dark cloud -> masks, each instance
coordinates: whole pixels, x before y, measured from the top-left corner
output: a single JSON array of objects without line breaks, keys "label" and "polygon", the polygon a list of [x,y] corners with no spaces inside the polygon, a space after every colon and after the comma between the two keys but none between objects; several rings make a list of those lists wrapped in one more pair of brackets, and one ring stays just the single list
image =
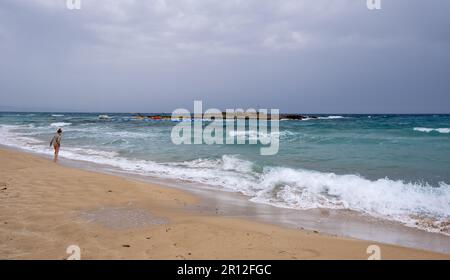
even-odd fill
[{"label": "dark cloud", "polygon": [[382,11],[368,11],[364,0],[228,0],[166,0],[139,1],[127,0],[82,0],[82,10],[66,10],[65,0],[4,0],[0,6],[0,105],[27,108],[57,108],[61,110],[104,111],[171,111],[177,107],[191,107],[193,99],[202,99],[208,107],[254,107],[279,108],[283,111],[296,112],[362,113],[387,112],[450,112],[450,63],[449,0],[382,0]]}]

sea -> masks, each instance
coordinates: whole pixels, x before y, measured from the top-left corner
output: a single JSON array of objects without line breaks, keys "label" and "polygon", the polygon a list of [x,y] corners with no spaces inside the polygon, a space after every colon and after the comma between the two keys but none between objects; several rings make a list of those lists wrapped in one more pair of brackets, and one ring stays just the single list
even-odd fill
[{"label": "sea", "polygon": [[[150,178],[175,180],[180,183],[200,184],[218,192],[238,192],[251,203],[268,204],[276,207],[295,209],[299,211],[310,209],[332,209],[353,211],[362,215],[395,222],[427,231],[450,235],[450,115],[379,115],[315,114],[316,118],[307,118],[303,120],[282,120],[279,124],[279,151],[276,155],[265,156],[260,154],[260,145],[242,144],[224,145],[174,145],[171,140],[171,130],[179,123],[168,120],[137,119],[135,114],[113,113],[46,113],[0,112],[0,145],[12,147],[31,152],[52,156],[53,150],[48,144],[58,128],[63,128],[61,158],[102,165],[118,171]],[[257,129],[244,132],[246,140],[258,137],[268,137]]]}]

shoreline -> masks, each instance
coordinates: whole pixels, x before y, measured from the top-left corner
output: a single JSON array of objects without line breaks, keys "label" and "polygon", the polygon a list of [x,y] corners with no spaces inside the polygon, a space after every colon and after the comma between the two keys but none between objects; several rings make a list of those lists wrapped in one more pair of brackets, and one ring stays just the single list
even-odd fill
[{"label": "shoreline", "polygon": [[[213,189],[213,200],[221,194],[216,190],[236,192],[245,197],[249,203],[261,203],[287,209],[294,209],[299,213],[308,213],[316,209],[320,212],[337,212],[346,218],[357,212],[363,221],[368,220],[380,223],[417,229],[449,236],[448,211],[449,185],[442,179],[448,160],[436,155],[436,162],[442,161],[439,165],[427,165],[413,173],[415,168],[395,161],[391,162],[396,168],[376,160],[368,164],[340,163],[341,154],[332,156],[334,160],[324,160],[324,152],[305,152],[327,147],[312,141],[313,148],[306,149],[301,160],[297,160],[294,152],[288,157],[286,151],[274,159],[253,157],[253,152],[246,149],[234,154],[235,147],[222,146],[223,151],[214,151],[216,147],[201,147],[175,146],[164,141],[159,142],[172,126],[156,126],[154,130],[138,123],[128,124],[129,120],[114,116],[114,121],[106,125],[95,116],[84,117],[78,116],[63,116],[65,121],[44,115],[18,121],[17,125],[2,125],[2,143],[45,157],[51,154],[46,142],[53,134],[53,127],[65,125],[70,133],[70,139],[60,156],[68,160],[60,161],[70,166],[112,174],[143,179],[151,182],[155,179],[166,186],[168,180],[186,190],[186,185],[193,183],[196,188],[205,185]],[[442,245],[433,238],[426,236],[419,238],[412,231],[405,240],[402,233],[391,237],[382,233],[374,236],[371,230],[354,231],[352,226],[341,231],[334,218],[326,220],[326,224],[315,223],[310,229],[322,231],[343,236],[435,251],[450,253],[448,239]],[[296,129],[287,125],[284,129],[287,142],[297,143],[305,129]],[[102,147],[88,144],[92,140],[89,131],[93,129],[105,131],[100,137]],[[308,133],[312,138],[321,137],[314,125]],[[303,144],[286,145],[286,149],[304,149]],[[372,148],[386,151],[379,142]],[[438,135],[430,135],[426,143],[431,143]],[[410,128],[406,133],[412,133],[411,137],[420,137],[425,135],[416,135]],[[361,152],[360,159],[372,154]],[[391,137],[377,135],[389,142]],[[394,144],[401,140],[392,135]],[[435,153],[433,149],[421,155]],[[335,224],[329,232],[328,224]],[[378,158],[390,157],[389,153]],[[339,120],[333,126],[343,124]],[[322,220],[322,216],[319,212],[318,218]],[[14,121],[6,119],[7,123]],[[373,163],[379,167],[373,168]]]},{"label": "shoreline", "polygon": [[[179,182],[175,180],[162,179],[139,175],[133,175],[126,172],[116,170],[112,171],[95,170],[102,173],[151,184],[155,184],[180,190],[192,194],[200,199],[201,203],[192,209],[200,213],[233,217],[257,221],[292,229],[297,229],[323,233],[328,235],[393,245],[445,254],[450,254],[449,236],[412,227],[397,222],[374,217],[350,210],[322,209],[314,209],[304,210],[278,207],[269,204],[252,202],[249,197],[239,193],[214,189],[209,186],[191,182]],[[72,167],[73,160],[68,160],[67,165]],[[80,167],[80,168],[91,172],[91,168]],[[81,167],[83,163],[78,163]]]},{"label": "shoreline", "polygon": [[[210,186],[192,182],[184,182],[173,179],[161,178],[130,173],[112,166],[67,158],[62,158],[59,163],[65,166],[120,177],[133,181],[137,180],[141,182],[172,188],[192,194],[201,200],[200,204],[192,208],[196,213],[241,218],[294,229],[308,230],[314,232],[324,233],[329,235],[394,245],[446,254],[450,254],[449,236],[408,226],[399,222],[374,217],[350,210],[318,209],[303,210],[279,207],[268,204],[250,201],[248,196],[238,193],[215,189]],[[24,151],[18,148],[0,145],[2,147],[16,151],[30,153],[42,158],[51,159],[51,156],[30,151]]]},{"label": "shoreline", "polygon": [[307,230],[290,228],[245,218],[222,215],[213,215],[208,211],[199,212],[195,207],[201,207],[201,197],[185,191],[159,185],[55,164],[45,158],[0,147],[1,184],[0,203],[0,259],[65,259],[67,246],[75,244],[81,248],[81,258],[86,259],[368,259],[367,246],[374,244],[380,246],[382,259],[449,259],[450,255],[373,242],[334,236]]}]

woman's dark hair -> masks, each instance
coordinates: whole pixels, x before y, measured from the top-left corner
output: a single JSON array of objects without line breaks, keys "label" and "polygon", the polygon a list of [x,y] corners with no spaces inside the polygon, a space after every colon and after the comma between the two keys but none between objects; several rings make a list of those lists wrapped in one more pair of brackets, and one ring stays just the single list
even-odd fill
[{"label": "woman's dark hair", "polygon": [[60,127],[57,131],[57,133],[62,133],[62,129]]}]

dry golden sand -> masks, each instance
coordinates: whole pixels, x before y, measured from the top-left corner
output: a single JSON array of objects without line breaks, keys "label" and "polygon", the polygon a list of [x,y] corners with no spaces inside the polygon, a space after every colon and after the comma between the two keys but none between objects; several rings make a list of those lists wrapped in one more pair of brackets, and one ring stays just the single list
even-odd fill
[{"label": "dry golden sand", "polygon": [[[348,239],[239,219],[210,215],[204,215],[188,210],[186,206],[200,203],[193,195],[175,189],[139,182],[118,177],[64,167],[43,158],[10,150],[0,149],[0,259],[63,259],[67,257],[66,248],[73,244],[80,246],[82,259],[367,259],[366,249],[372,242]],[[446,255],[388,245],[379,244],[383,259],[450,259]]]}]

